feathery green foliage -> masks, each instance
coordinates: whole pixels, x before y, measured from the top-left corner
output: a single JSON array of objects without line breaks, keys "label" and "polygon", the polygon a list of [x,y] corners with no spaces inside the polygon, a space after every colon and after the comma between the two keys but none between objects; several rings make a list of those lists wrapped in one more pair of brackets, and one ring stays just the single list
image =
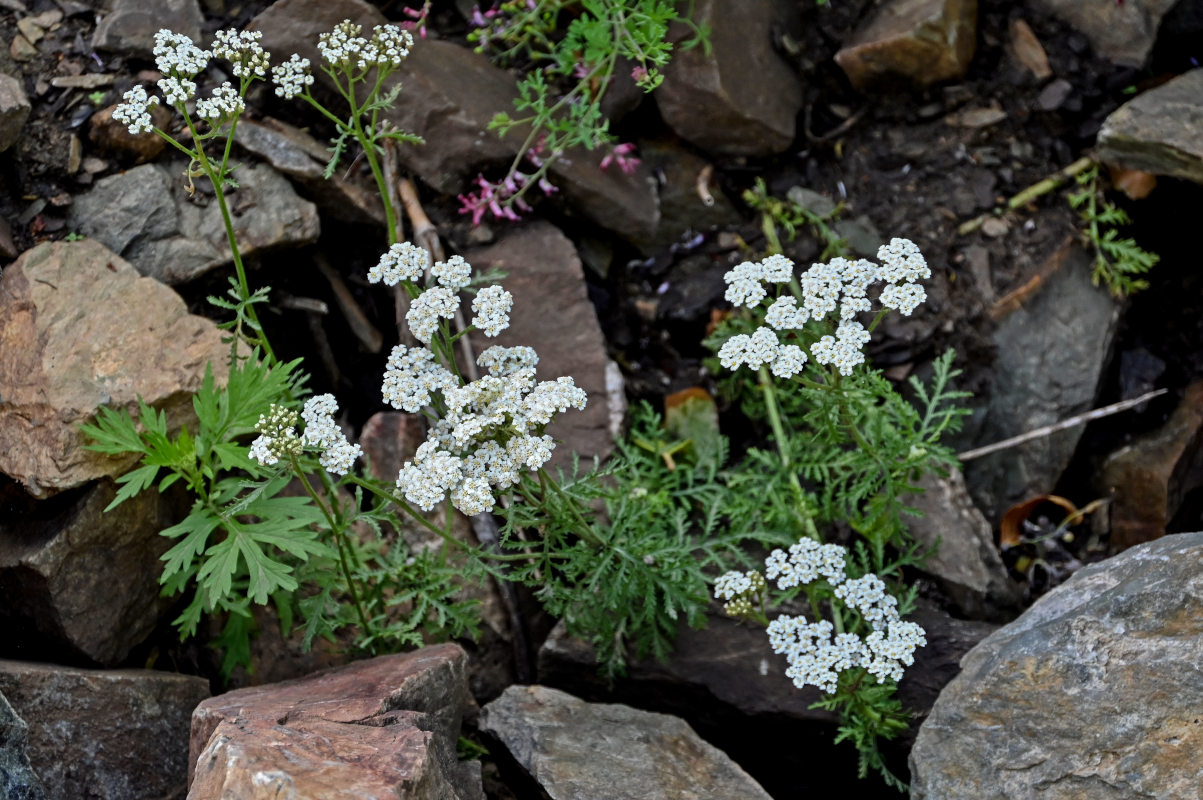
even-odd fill
[{"label": "feathery green foliage", "polygon": [[1131,237],[1121,238],[1118,229],[1132,222],[1125,211],[1106,199],[1100,185],[1099,165],[1096,163],[1075,177],[1081,189],[1068,195],[1069,204],[1078,211],[1084,225],[1083,237],[1096,255],[1091,278],[1094,284],[1104,283],[1115,297],[1123,297],[1148,288],[1148,281],[1141,277],[1160,261],[1159,255],[1142,249]]}]

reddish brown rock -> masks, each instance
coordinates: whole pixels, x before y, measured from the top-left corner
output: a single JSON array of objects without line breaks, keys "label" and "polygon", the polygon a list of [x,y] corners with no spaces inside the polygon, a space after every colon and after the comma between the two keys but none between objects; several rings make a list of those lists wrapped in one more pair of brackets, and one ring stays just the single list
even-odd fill
[{"label": "reddish brown rock", "polygon": [[189,799],[277,797],[279,788],[286,787],[297,797],[346,798],[397,798],[456,800],[481,797],[479,775],[456,762],[455,745],[462,715],[472,705],[465,678],[466,656],[458,646],[447,644],[398,655],[378,657],[288,682],[234,691],[203,702],[193,714],[190,757],[193,769]]},{"label": "reddish brown rock", "polygon": [[860,91],[888,88],[901,84],[922,87],[962,77],[966,72],[975,50],[977,5],[976,0],[892,0],[877,11],[868,24],[856,32],[836,55],[835,60],[847,75],[853,87]]},{"label": "reddish brown rock", "polygon": [[85,798],[100,800],[157,800],[182,796],[186,788],[189,717],[196,705],[210,694],[207,679],[144,669],[89,670],[0,659],[0,691],[28,726],[27,756],[51,800]]},{"label": "reddish brown rock", "polygon": [[[93,114],[88,122],[89,128],[88,134],[89,140],[103,152],[127,152],[136,156],[136,163],[144,163],[152,160],[162,153],[167,143],[157,135],[131,134],[127,125],[113,119],[113,112],[118,105],[114,104]],[[170,123],[173,111],[161,105],[156,105],[150,111],[155,125],[165,129]]]},{"label": "reddish brown rock", "polygon": [[[688,50],[674,49],[672,61],[665,67],[663,84],[652,94],[664,120],[680,137],[715,155],[767,156],[785,151],[795,138],[797,116],[802,106],[802,86],[794,71],[773,51],[771,39],[774,20],[774,5],[766,0],[699,0],[693,7],[693,23],[710,26],[709,51],[699,46]],[[679,43],[693,34],[680,22],[670,30],[670,38]]]},{"label": "reddish brown rock", "polygon": [[497,268],[509,275],[501,284],[515,296],[510,327],[495,338],[474,337],[473,341],[478,353],[490,345],[531,346],[539,353],[538,379],[550,380],[569,375],[589,396],[585,411],[569,410],[557,417],[547,431],[561,442],[553,455],[552,467],[571,467],[573,452],[587,465],[595,456],[604,459],[612,450],[605,376],[607,359],[605,342],[593,307],[588,298],[581,262],[570,240],[549,223],[538,222],[506,234],[496,245],[465,253],[465,257],[478,272]]},{"label": "reddish brown rock", "polygon": [[1187,492],[1202,485],[1200,470],[1203,466],[1203,382],[1196,382],[1188,386],[1178,407],[1161,428],[1137,439],[1109,456],[1103,467],[1100,490],[1111,494],[1110,510],[1110,545],[1117,551],[1164,536],[1168,526]]},{"label": "reddish brown rock", "polygon": [[166,413],[170,429],[195,419],[190,394],[199,388],[207,363],[215,363],[217,374],[224,379],[227,348],[213,322],[188,313],[183,299],[156,280],[141,277],[128,263],[94,240],[40,244],[6,268],[0,281],[0,465],[0,470],[23,483],[32,496],[43,497],[94,479],[120,475],[134,463],[134,458],[113,458],[82,449],[89,439],[78,431],[79,425],[92,420],[101,404],[135,409],[138,396]]}]

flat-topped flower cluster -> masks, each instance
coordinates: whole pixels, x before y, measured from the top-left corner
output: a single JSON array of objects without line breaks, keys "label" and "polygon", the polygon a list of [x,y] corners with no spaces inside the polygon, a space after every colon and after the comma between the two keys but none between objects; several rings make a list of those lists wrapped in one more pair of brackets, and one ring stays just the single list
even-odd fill
[{"label": "flat-topped flower cluster", "polygon": [[733,617],[752,614],[753,601],[758,600],[766,587],[766,579],[773,580],[781,591],[823,580],[844,608],[856,612],[870,629],[866,636],[844,630],[852,620],[837,611],[840,631],[830,620],[809,621],[803,616],[782,615],[769,623],[767,632],[773,651],[785,655],[789,665],[785,673],[799,689],[809,684],[834,695],[841,671],[863,668],[880,682],[901,680],[905,667],[913,664],[915,648],[926,645],[925,631],[918,625],[901,619],[896,598],[889,594],[883,581],[871,572],[853,580],[846,577],[847,548],[803,538],[787,551],[776,549],[767,558],[764,578],[758,572],[728,573],[716,580],[715,597],[728,601],[724,607]]},{"label": "flat-topped flower cluster", "polygon": [[[792,287],[797,293],[777,296],[765,311],[765,324],[751,334],[737,334],[726,341],[719,352],[720,364],[733,370],[745,365],[755,370],[767,365],[775,376],[786,379],[801,372],[810,357],[818,364],[833,365],[843,375],[850,375],[855,366],[864,362],[863,345],[869,341],[870,333],[856,316],[875,309],[868,292],[874,284],[885,283],[876,298],[881,309],[894,309],[907,316],[927,297],[924,288],[917,282],[932,275],[916,244],[906,239],[895,238],[878,249],[879,265],[866,259],[852,260],[836,258],[825,264],[813,264]],[[768,296],[767,284],[793,284],[795,264],[785,256],[773,255],[760,262],[743,262],[724,275],[728,288],[724,297],[735,306],[758,308]],[[809,354],[801,345],[781,342],[779,332],[798,337],[808,322],[820,322],[838,310],[839,321],[834,334],[823,335],[809,344]]]}]

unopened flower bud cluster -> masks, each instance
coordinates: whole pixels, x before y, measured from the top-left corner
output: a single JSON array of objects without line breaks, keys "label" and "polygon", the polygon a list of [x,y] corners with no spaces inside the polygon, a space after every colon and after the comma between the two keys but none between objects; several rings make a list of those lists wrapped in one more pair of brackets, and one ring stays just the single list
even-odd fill
[{"label": "unopened flower bud cluster", "polygon": [[[477,363],[489,373],[465,385],[427,349],[396,345],[390,355],[381,389],[385,402],[412,413],[434,406],[441,414],[430,430],[430,437],[400,471],[396,484],[408,502],[427,511],[449,496],[455,508],[470,516],[493,509],[496,491],[517,484],[523,470],[538,470],[550,459],[556,442],[542,431],[556,415],[570,408],[584,409],[587,397],[569,376],[539,383],[534,376],[539,357],[532,348],[491,346],[478,356]],[[428,266],[433,282],[412,300],[406,321],[417,340],[430,345],[443,319],[453,319],[461,304],[457,293],[471,283],[471,267],[459,255]],[[393,245],[368,273],[369,282],[395,285],[404,281],[412,286],[422,280],[430,261],[425,250],[407,242]],[[472,325],[491,338],[507,328],[514,298],[497,285],[480,288],[472,302]]]},{"label": "unopened flower bud cluster", "polygon": [[[872,572],[851,581],[845,575],[847,551],[840,545],[822,544],[805,537],[786,551],[776,549],[767,557],[765,576],[783,590],[823,580],[832,588],[834,596],[868,623],[872,630],[864,637],[851,632],[836,633],[834,624],[827,620],[809,621],[803,616],[782,615],[769,624],[768,634],[772,650],[786,656],[789,665],[785,673],[799,689],[810,684],[828,693],[836,693],[840,672],[862,667],[880,683],[900,680],[906,666],[913,664],[915,648],[926,645],[925,632],[918,624],[900,619],[896,598],[889,594],[883,581]],[[716,585],[716,598],[745,597],[749,586],[747,575],[754,574],[733,572],[720,577]]]},{"label": "unopened flower bud cluster", "polygon": [[261,415],[255,429],[261,434],[252,444],[248,456],[264,466],[275,465],[281,459],[286,459],[302,453],[302,443],[295,430],[299,420],[297,412],[272,403],[267,414]]},{"label": "unopened flower bud cluster", "polygon": [[741,572],[733,571],[718,577],[715,586],[715,598],[726,600],[724,609],[728,615],[736,618],[749,616],[753,611],[753,604],[758,603],[767,586],[764,576],[756,571]]},{"label": "unopened flower bud cluster", "polygon": [[[927,296],[918,280],[930,278],[931,272],[917,246],[909,240],[896,238],[878,249],[879,265],[865,259],[852,261],[838,257],[825,264],[814,264],[799,277],[801,300],[788,294],[775,298],[765,311],[765,325],[750,334],[737,334],[726,341],[718,353],[723,367],[735,370],[743,364],[755,370],[767,365],[776,377],[787,378],[801,372],[809,358],[820,364],[835,366],[842,375],[850,375],[855,366],[864,362],[863,345],[869,341],[870,334],[855,316],[874,309],[867,290],[876,283],[885,283],[877,298],[878,305],[909,315]],[[793,276],[793,261],[776,254],[758,263],[744,262],[724,275],[728,288],[724,297],[734,305],[756,308],[769,296],[765,284],[788,284]],[[825,335],[811,345],[809,354],[796,344],[783,344],[777,332],[800,331],[808,322],[823,320],[838,310],[839,322],[834,335]]]}]

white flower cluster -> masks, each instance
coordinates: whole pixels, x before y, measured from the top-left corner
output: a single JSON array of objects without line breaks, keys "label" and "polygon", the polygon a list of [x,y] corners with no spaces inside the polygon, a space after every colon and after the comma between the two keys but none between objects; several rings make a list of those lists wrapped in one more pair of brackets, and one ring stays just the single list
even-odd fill
[{"label": "white flower cluster", "polygon": [[271,68],[272,82],[276,85],[275,94],[285,99],[290,99],[304,92],[306,87],[313,85],[314,77],[310,71],[310,60],[293,53],[289,60]]},{"label": "white flower cluster", "polygon": [[[845,574],[847,552],[844,547],[803,538],[786,552],[776,548],[767,558],[765,576],[783,590],[824,579],[833,589],[834,595],[847,607],[859,613],[872,629],[864,638],[852,633],[836,633],[833,624],[825,619],[810,623],[802,616],[782,615],[768,625],[771,649],[786,656],[789,663],[786,674],[798,688],[813,685],[828,693],[837,691],[839,674],[844,670],[861,667],[878,679],[878,683],[901,679],[905,667],[913,664],[915,648],[926,645],[925,631],[918,625],[899,618],[896,598],[889,594],[883,581],[872,573],[850,581]],[[752,584],[739,573],[727,573],[716,585],[716,598],[745,597]]]},{"label": "white flower cluster", "polygon": [[119,105],[114,109],[113,118],[123,124],[127,125],[129,132],[134,135],[151,132],[155,129],[148,109],[159,104],[159,98],[155,96],[148,96],[144,86],[135,86],[123,94],[124,103]]},{"label": "white flower cluster", "polygon": [[158,71],[166,76],[191,78],[205,69],[212,54],[197,47],[190,37],[161,28],[155,35],[152,53],[155,57]]},{"label": "white flower cluster", "polygon": [[584,409],[586,394],[568,377],[536,383],[533,364],[538,360],[531,347],[509,348],[494,346],[482,353],[477,362],[493,373],[465,385],[442,390],[446,414],[435,424],[430,438],[418,451],[413,462],[404,465],[396,483],[408,501],[428,511],[449,494],[454,507],[469,516],[493,509],[493,488],[504,488],[518,483],[521,470],[538,470],[550,459],[555,445],[553,438],[540,432],[553,416],[570,408]]},{"label": "white flower cluster", "polygon": [[401,344],[392,349],[387,365],[382,388],[384,400],[394,407],[414,414],[432,402],[431,392],[447,392],[459,385],[454,375],[436,361],[432,352],[424,348],[407,348]]},{"label": "white flower cluster", "polygon": [[459,301],[454,291],[444,286],[434,286],[428,288],[412,301],[409,309],[406,314],[406,321],[415,338],[426,344],[430,343],[438,327],[440,319],[453,319],[459,306]]},{"label": "white flower cluster", "polygon": [[249,456],[260,464],[266,466],[274,465],[281,459],[301,454],[302,443],[295,431],[299,418],[297,412],[272,403],[267,415],[261,415],[255,428],[261,434],[251,445]]},{"label": "white flower cluster", "polygon": [[339,408],[332,394],[323,394],[311,398],[306,402],[301,415],[307,425],[303,435],[305,443],[321,448],[323,452],[319,459],[320,463],[327,471],[339,475],[345,475],[362,452],[360,445],[349,443],[333,417]]},{"label": "white flower cluster", "polygon": [[[838,309],[840,322],[835,335],[823,336],[811,346],[809,355],[816,363],[835,366],[842,375],[850,375],[855,366],[864,362],[863,345],[869,341],[869,333],[855,318],[857,314],[874,309],[867,290],[875,283],[884,282],[877,303],[908,316],[927,296],[918,280],[930,278],[931,272],[917,246],[909,240],[896,238],[877,250],[881,266],[865,259],[853,261],[837,257],[826,264],[814,264],[799,277],[801,299],[786,295],[776,298],[766,311],[766,327],[759,328],[752,334],[739,334],[728,339],[719,352],[720,364],[733,370],[744,364],[753,369],[768,365],[776,377],[787,378],[801,372],[809,356],[798,345],[781,344],[776,332],[801,330],[807,322],[822,320]],[[759,263],[743,262],[724,275],[728,288],[724,297],[735,306],[757,307],[767,296],[766,283],[788,283],[793,275],[793,262],[777,254]]]},{"label": "white flower cluster", "polygon": [[169,77],[158,80],[157,85],[164,96],[164,99],[168,105],[174,105],[185,102],[195,96],[197,89],[196,83],[186,78]]},{"label": "white flower cluster", "polygon": [[426,250],[409,242],[395,243],[381,257],[377,264],[368,271],[368,280],[372,283],[384,282],[387,286],[394,286],[401,281],[417,282],[421,280],[430,260]]},{"label": "white flower cluster", "polygon": [[472,320],[472,324],[482,331],[486,337],[496,337],[503,330],[509,326],[509,313],[513,305],[513,298],[510,292],[497,285],[483,287],[472,301],[472,310],[476,315]]},{"label": "white flower cluster", "polygon": [[765,579],[758,571],[739,572],[733,571],[720,576],[715,582],[715,594],[717,598],[725,600],[724,609],[729,616],[740,617],[749,615],[753,609],[752,602],[759,599],[767,586]]},{"label": "white flower cluster", "polygon": [[238,31],[234,29],[218,30],[211,49],[215,56],[231,62],[233,74],[237,77],[265,77],[269,64],[269,54],[261,47],[262,31]]},{"label": "white flower cluster", "polygon": [[375,26],[370,40],[359,36],[362,27],[346,19],[330,32],[319,35],[318,48],[324,60],[333,67],[353,65],[362,71],[372,67],[398,67],[413,45],[413,37],[409,32],[391,24]]},{"label": "white flower cluster", "polygon": [[245,104],[238,90],[233,87],[230,82],[226,81],[220,86],[213,89],[211,98],[197,101],[195,110],[198,117],[205,119],[212,125],[216,126],[223,120],[241,113],[245,108]]}]

